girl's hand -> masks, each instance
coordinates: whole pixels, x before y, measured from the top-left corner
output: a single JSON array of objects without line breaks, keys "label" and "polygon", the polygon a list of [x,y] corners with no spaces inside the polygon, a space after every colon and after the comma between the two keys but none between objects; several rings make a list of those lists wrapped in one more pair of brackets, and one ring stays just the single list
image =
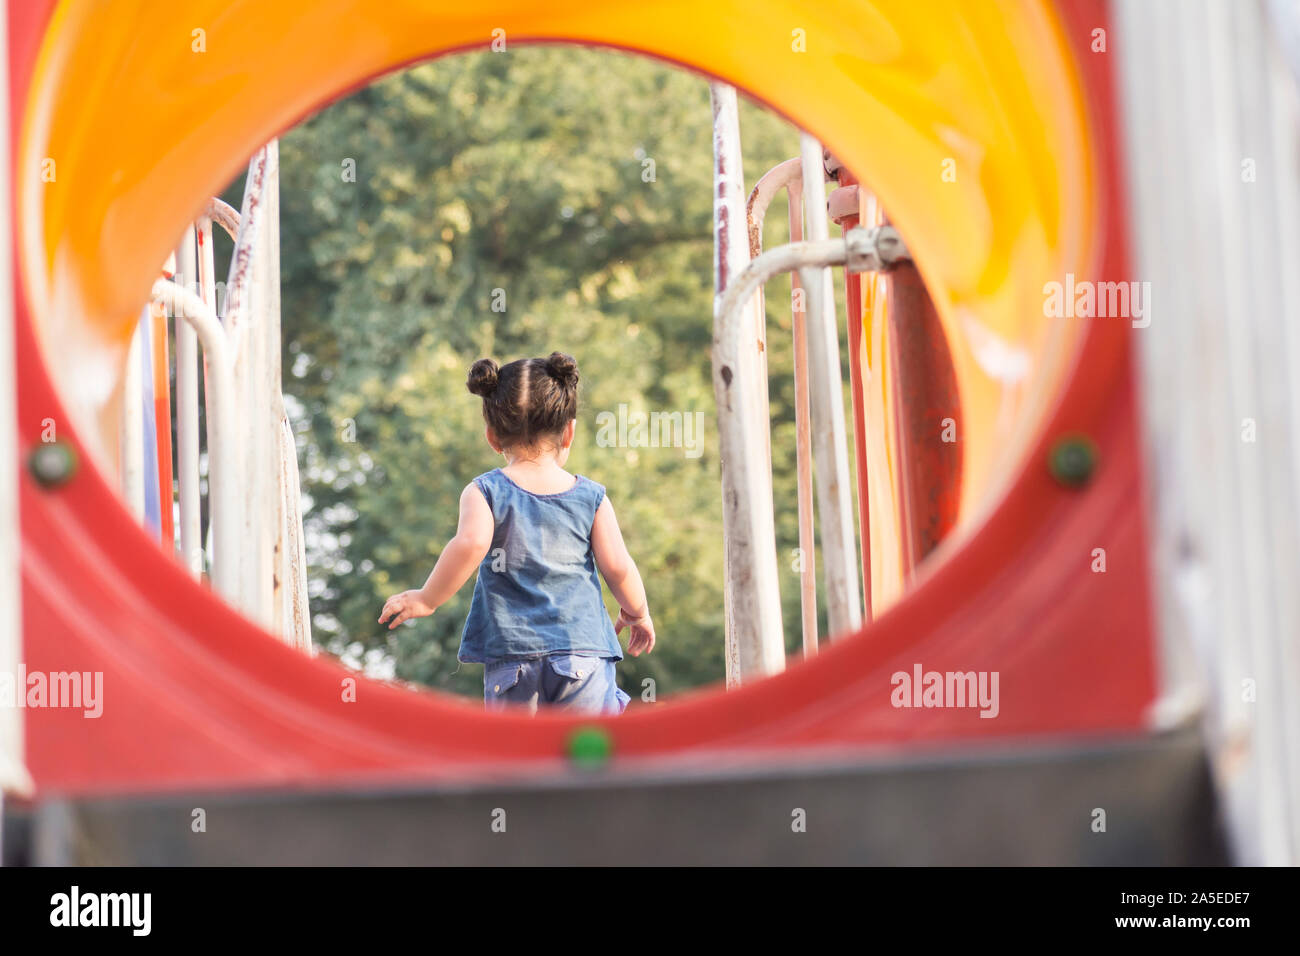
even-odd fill
[{"label": "girl's hand", "polygon": [[628,646],[628,653],[635,657],[643,653],[649,653],[655,645],[656,638],[653,623],[648,612],[640,618],[634,618],[621,608],[615,626],[615,634],[621,634],[624,629],[630,627]]},{"label": "girl's hand", "polygon": [[402,592],[391,597],[386,601],[378,621],[382,625],[388,618],[394,617],[389,626],[390,631],[409,619],[428,616],[434,613],[435,609],[424,598],[420,590],[415,589]]}]

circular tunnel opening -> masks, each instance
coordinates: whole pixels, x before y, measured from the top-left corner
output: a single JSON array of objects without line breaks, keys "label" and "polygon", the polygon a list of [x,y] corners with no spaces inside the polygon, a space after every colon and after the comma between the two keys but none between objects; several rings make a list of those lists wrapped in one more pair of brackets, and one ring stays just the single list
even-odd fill
[{"label": "circular tunnel opening", "polygon": [[[1017,262],[1009,249],[1016,246],[1015,241],[1004,247],[1001,233],[1005,227],[986,222],[986,233],[982,236],[966,237],[968,242],[972,240],[987,252],[991,247],[1007,254],[1008,258],[986,258],[979,269],[971,269],[963,258],[949,270],[947,266],[940,268],[938,272],[959,273],[965,270],[971,273],[967,278],[968,286],[958,294],[950,281],[943,282],[936,291],[938,309],[945,321],[944,328],[949,331],[962,330],[953,339],[953,361],[959,377],[966,375],[962,383],[964,404],[963,412],[983,430],[978,441],[970,436],[961,436],[962,445],[978,445],[978,466],[968,468],[968,479],[962,490],[962,516],[957,529],[960,534],[968,534],[997,499],[1019,464],[1017,456],[1028,444],[1046,411],[1050,409],[1053,396],[1069,364],[1069,360],[1077,343],[1074,337],[1064,332],[1059,323],[1045,322],[1031,312],[1026,316],[1025,303],[1033,303],[1038,294],[1036,289],[1030,289],[1028,295],[1022,283],[1019,289],[1008,289],[1008,275],[999,273],[997,269],[1010,270],[1014,264],[1019,270],[1018,275],[1036,275],[1034,268],[1043,261],[1058,258],[1063,252],[1048,241],[1043,241],[1042,246],[1034,255],[1029,256],[1030,262]],[[442,380],[453,383],[444,391],[433,390],[441,399],[460,394],[460,377],[463,372],[464,356],[472,352],[500,353],[504,358],[533,353],[544,354],[551,349],[540,343],[553,341],[552,328],[546,321],[564,315],[566,321],[574,321],[572,335],[579,337],[588,351],[596,354],[598,368],[602,359],[609,362],[619,348],[628,349],[644,348],[652,332],[643,321],[634,321],[628,312],[619,310],[628,308],[627,288],[619,283],[629,282],[629,277],[614,267],[627,264],[614,258],[600,279],[600,295],[607,296],[601,309],[595,310],[589,309],[586,317],[587,325],[582,325],[584,306],[581,282],[578,289],[565,289],[566,293],[576,291],[579,297],[576,304],[562,297],[547,306],[554,311],[538,310],[530,318],[527,309],[521,310],[522,335],[518,330],[509,329],[502,331],[503,322],[492,321],[472,323],[469,329],[460,328],[454,347],[446,347],[444,343],[431,343],[428,359],[430,367],[420,368],[421,375],[431,375],[434,369],[444,373]],[[635,397],[647,401],[647,411],[656,410],[650,401],[668,398],[668,388],[673,389],[674,401],[681,396],[691,396],[692,404],[677,402],[682,408],[671,407],[667,410],[693,414],[704,411],[709,429],[713,427],[711,398],[705,377],[701,389],[699,375],[707,371],[708,325],[708,312],[693,308],[690,314],[696,318],[694,328],[686,328],[687,323],[683,321],[677,335],[666,340],[661,336],[658,345],[660,353],[665,355],[674,350],[688,352],[692,344],[698,345],[702,354],[693,359],[681,361],[673,371],[679,376],[680,382],[673,380],[665,387],[663,379],[668,376],[648,374],[644,368],[632,370],[633,380],[638,386]],[[327,455],[323,456],[319,475],[321,492],[319,502],[312,500],[312,512],[320,505],[322,517],[325,509],[332,507],[342,508],[340,523],[332,525],[329,518],[322,518],[318,532],[324,544],[322,552],[334,551],[326,560],[334,562],[335,577],[369,573],[378,568],[378,563],[368,573],[364,561],[375,559],[360,558],[356,561],[337,549],[350,547],[355,537],[343,542],[340,536],[348,534],[349,523],[355,521],[351,514],[362,514],[353,501],[346,498],[347,478],[341,478],[345,474],[365,473],[375,467],[374,456],[367,453],[368,462],[363,460],[358,449],[356,461],[348,459],[347,452],[336,454],[332,463]],[[338,362],[332,363],[322,355],[313,355],[309,348],[304,347],[302,340],[293,338],[298,333],[291,328],[295,306],[285,299],[286,330],[288,334],[286,353],[286,382],[317,376],[318,380],[310,384],[318,386],[322,411],[310,414],[314,422],[321,414],[339,434],[339,440],[331,439],[331,444],[342,445],[350,423],[357,429],[356,434],[365,434],[363,424],[364,414],[338,415],[337,411],[346,411],[347,401],[356,401],[355,397],[345,400],[339,405],[333,405],[338,399],[337,391],[329,388],[331,378],[338,373],[330,370],[338,368]],[[328,276],[332,270],[353,268],[357,263],[357,255],[363,255],[367,244],[373,241],[368,233],[369,225],[366,230],[359,230],[353,235],[330,237],[314,233],[310,236],[301,236],[306,241],[294,249],[293,257],[311,248],[310,258],[305,258],[295,263],[284,252],[286,242],[281,249],[282,261],[289,265],[290,282],[294,281],[292,276],[314,268]],[[369,320],[387,294],[394,309],[410,300],[405,298],[411,290],[393,282],[385,290],[381,281],[372,286],[375,294],[362,303],[354,302],[343,310],[348,314],[367,319],[347,329],[341,323],[337,331],[347,343],[358,349],[370,348],[374,355],[373,363],[376,370],[384,370],[385,348],[398,340],[376,342],[374,336],[365,334],[374,329]],[[660,91],[673,88],[674,83],[695,83],[697,100],[701,91],[707,95],[707,87],[704,81],[686,74],[675,74],[661,63],[609,53],[594,53],[588,50],[577,51],[566,47],[537,47],[520,49],[519,56],[533,55],[531,49],[547,52],[557,51],[557,67],[572,67],[585,57],[604,58],[618,58],[619,62],[637,64],[636,69],[643,71],[646,82]],[[402,373],[393,377],[404,401],[424,403],[429,419],[436,417],[456,422],[458,431],[463,430],[465,435],[472,434],[471,424],[476,420],[477,412],[472,402],[463,397],[454,411],[438,402],[432,402],[430,391],[419,387],[427,382],[418,376],[404,383]],[[547,222],[530,221],[525,215],[520,223],[503,222],[501,218],[485,217],[487,225],[481,234],[473,238],[482,247],[491,248],[493,241],[501,239],[504,230],[520,226],[526,231],[557,227],[564,230],[566,220],[574,220],[570,225],[589,230],[581,241],[586,242],[593,230],[602,228],[598,219],[594,227],[583,222],[580,208],[561,201],[558,224],[548,211]],[[402,78],[415,76],[426,70],[430,77],[442,69],[453,74],[461,58],[441,60],[402,74],[391,76],[326,110],[297,130],[286,133],[281,143],[287,148],[300,130],[310,130],[312,125],[335,110],[357,109],[357,103],[363,104],[378,95],[375,91],[386,84],[399,86],[407,81]],[[693,498],[703,502],[716,493],[716,472],[708,473],[709,457],[703,447],[699,459],[693,459],[686,454],[691,449],[685,446],[682,450],[682,465],[673,464],[692,476],[693,480],[682,484],[684,498],[673,499],[673,510],[686,510]],[[697,540],[687,539],[686,545],[669,552],[664,550],[662,559],[665,567],[680,567],[672,562],[686,562],[689,566],[686,580],[693,580],[693,572],[712,564],[715,574],[718,562],[707,561],[710,550],[720,551],[717,524],[706,524],[705,529],[713,528],[715,533],[703,535]],[[456,690],[470,690],[463,678],[456,678],[462,684],[440,683],[439,679],[426,676],[433,672],[426,665],[435,667],[447,662],[446,651],[447,638],[441,636],[432,644],[440,649],[436,655],[424,649],[425,658],[420,660],[421,648],[411,654],[411,670],[400,674],[395,667],[389,675],[384,673],[384,664],[380,660],[378,672],[380,676],[399,676]],[[421,255],[442,256],[441,250],[452,246],[465,234],[458,229],[458,223],[463,222],[462,213],[453,200],[429,222],[421,221],[435,231],[430,233],[428,252],[415,254],[417,261]],[[631,414],[631,402],[621,402],[619,388],[625,388],[628,382],[626,378],[619,380],[594,381],[584,397],[588,413],[612,413],[618,423],[618,405],[628,405]],[[652,150],[647,150],[639,141],[627,157],[608,164],[615,167],[621,162],[630,173],[644,175],[648,168],[655,168],[654,182],[659,182],[661,168]],[[695,630],[706,628],[706,634],[720,635],[722,606],[721,600],[713,600],[698,617],[681,616],[680,627]],[[706,654],[691,655],[690,666],[694,667],[701,661],[714,661],[712,677],[704,676],[697,681],[689,676],[670,689],[682,689],[722,678],[721,668],[717,667],[721,654],[720,642],[714,642],[715,650]],[[949,235],[926,237],[917,233],[915,244],[918,258],[924,268],[927,248],[941,257],[948,243],[954,241]],[[359,649],[350,632],[341,632],[345,635],[335,647],[340,656],[351,657],[353,664],[365,664],[364,658],[368,648],[363,640]],[[647,488],[654,490],[662,489],[664,481],[661,475],[658,479],[639,484],[630,477],[620,477],[614,480],[625,481],[629,499],[652,501],[654,497],[637,493]],[[968,193],[952,190],[958,198],[944,201],[933,214],[941,216],[945,214],[959,217],[970,212],[961,208],[970,201]],[[1048,203],[1049,209],[1036,211],[1042,213],[1042,221],[1033,223],[1030,233],[1045,223],[1061,230],[1061,223],[1051,218],[1062,214],[1062,197],[1055,197]],[[791,614],[789,589],[783,584],[783,603],[786,607],[787,647],[792,650],[798,643],[792,624],[798,620],[797,611]],[[775,474],[789,473],[789,446],[786,444],[786,461],[781,460],[779,435],[773,435],[773,468]],[[615,443],[612,452],[621,452],[627,465],[632,466],[641,463],[643,450]],[[794,130],[769,117],[759,122],[769,123],[773,143],[779,143],[782,135],[792,138]],[[688,588],[680,591],[674,585],[674,598],[680,596],[683,610],[695,614],[699,609],[694,606],[697,595]],[[341,611],[345,603],[348,607],[346,614],[356,613],[359,621],[361,614],[350,609],[363,607],[363,596],[356,595],[340,598],[337,606]],[[331,214],[329,197],[316,196],[312,202],[312,212],[325,217]],[[579,420],[587,432],[588,441],[585,447],[590,452],[602,447],[598,441],[591,441],[589,436],[600,428],[599,423]],[[489,274],[468,279],[467,289],[482,300],[483,282],[491,279]],[[747,143],[745,153],[747,173],[756,161],[754,157],[763,157],[766,144],[751,148]],[[509,191],[505,194],[513,196],[519,183],[509,181],[504,172],[508,171],[508,165],[493,167],[493,171],[503,177],[499,180]],[[792,540],[788,520],[782,525],[778,516],[778,543],[784,545]],[[502,254],[498,261],[498,266],[523,269],[523,263],[511,259],[505,250],[499,250]],[[420,269],[420,262],[398,262],[395,258],[392,264],[395,270],[406,269],[411,276]],[[401,426],[413,435],[420,429],[419,416],[402,414],[408,421]],[[707,293],[707,280],[702,285],[697,281],[690,289],[679,289],[683,299],[688,295],[699,297],[701,288]],[[506,311],[497,315],[509,315],[511,291],[507,286],[491,285],[487,292],[503,289]],[[1017,209],[1023,216],[1034,210],[1029,197],[1017,197]],[[383,184],[383,188],[400,193],[405,186],[399,177]],[[489,193],[471,197],[485,203],[489,209],[492,202],[500,202],[500,196]],[[709,236],[706,228],[703,234],[680,240],[684,243],[708,243]],[[770,355],[774,366],[782,358],[774,336]],[[915,187],[932,193],[942,187],[921,180]],[[773,157],[787,158],[797,150],[776,148],[771,152]],[[384,215],[379,215],[376,225],[383,228],[401,228],[400,223],[384,222]],[[657,273],[652,278],[661,280],[665,289],[675,289],[667,275]],[[844,358],[846,402],[852,399],[847,394],[849,386],[847,349]],[[59,376],[60,356],[49,355],[57,376],[67,380],[66,374]],[[782,387],[780,378],[772,369],[773,395]],[[784,331],[780,317],[775,317],[768,328]],[[349,185],[344,177],[346,165],[339,165],[339,185]],[[323,578],[316,579],[325,583],[316,587],[322,588],[318,598],[331,588],[329,581]],[[400,217],[402,213],[399,207],[386,206],[384,212]],[[562,177],[556,177],[549,184],[557,190],[563,189]],[[367,120],[357,124],[363,135],[371,130]],[[395,557],[388,566],[395,569],[402,562],[411,559]],[[638,671],[631,677],[656,679],[653,671],[643,675]],[[634,522],[648,526],[654,523],[654,516],[646,515],[643,521]],[[333,240],[340,244],[333,247],[333,261],[325,251]],[[934,179],[943,184],[942,171],[945,167],[941,163]],[[450,445],[432,445],[459,452],[461,448],[454,443]],[[747,115],[751,113],[756,118],[763,114],[753,107],[746,107]],[[685,176],[693,175],[684,158],[681,162]],[[382,130],[375,130],[376,142],[382,142],[385,134]],[[1006,321],[999,323],[989,319],[1000,312]],[[934,133],[942,141],[946,129],[936,128]],[[317,158],[318,171],[323,173],[327,164]],[[454,269],[456,260],[454,251],[447,265]],[[774,417],[774,424],[779,429],[783,423],[779,415]],[[598,238],[587,245],[599,247],[604,238]],[[606,311],[627,321],[611,321]],[[701,166],[708,171],[708,157],[706,151]],[[779,226],[780,210],[773,212],[774,222]],[[1036,237],[1041,240],[1060,239],[1059,235]],[[329,491],[339,496],[338,501],[326,501],[330,496]],[[650,78],[656,73],[672,77],[672,79]],[[580,363],[589,368],[593,363],[580,357]],[[1023,244],[1014,250],[1016,254],[1024,256]],[[788,498],[784,512],[788,518],[791,510]],[[672,521],[680,521],[683,516],[675,513],[671,515]],[[899,224],[907,232],[908,224],[905,217]],[[421,330],[413,326],[409,331],[413,337]],[[543,206],[554,197],[542,195]],[[382,552],[385,547],[381,543],[372,550]],[[410,550],[418,553],[420,545],[414,543]],[[784,509],[778,496],[777,508],[779,513]],[[348,462],[347,470],[337,467],[344,461]],[[1070,238],[1071,244],[1082,242],[1075,236]],[[690,274],[699,280],[698,267]],[[406,116],[404,121],[411,122],[419,117]],[[672,170],[672,163],[678,161],[674,156],[666,169]],[[566,218],[564,210],[572,208],[572,214]],[[842,283],[837,282],[836,289],[842,294]],[[310,432],[318,439],[318,429],[314,428]],[[646,167],[645,160],[653,161],[653,167]],[[443,442],[444,436],[436,436],[435,442]],[[895,600],[903,594],[901,588],[894,596]],[[891,496],[884,507],[897,500]],[[965,463],[970,466],[971,458],[966,454]],[[78,404],[77,398],[71,397],[70,404]],[[491,294],[485,307],[491,309]],[[382,425],[376,426],[376,434],[386,426]],[[491,57],[490,53],[474,55],[481,57]],[[447,229],[451,229],[451,239],[446,238]],[[458,474],[451,484],[455,484],[461,479]],[[475,224],[475,217],[470,215],[471,226]],[[417,336],[414,340],[417,345],[423,344]],[[594,316],[591,312],[600,312],[599,320]],[[697,473],[685,470],[692,468],[700,469]],[[643,157],[637,154],[638,149],[645,151]],[[637,474],[629,467],[628,476]],[[332,536],[336,540],[333,546],[328,539]],[[116,351],[120,360],[122,351],[119,347]],[[574,268],[560,264],[555,268]],[[415,82],[430,82],[422,77]],[[908,239],[912,240],[914,234],[908,231]],[[390,361],[385,369],[391,371],[392,366]],[[944,279],[951,280],[951,274],[945,274]],[[1000,449],[1000,454],[994,455],[994,448]],[[797,585],[794,605],[797,609]],[[100,418],[99,426],[104,428],[104,421]],[[404,555],[410,553],[405,549],[400,549]],[[477,684],[476,680],[469,678],[471,684]],[[863,347],[870,349],[869,340]],[[1071,247],[1065,253],[1074,254]],[[448,93],[454,92],[450,83]],[[321,290],[317,289],[315,294],[321,296]],[[881,611],[888,605],[882,602]],[[610,211],[616,221],[618,215]],[[716,456],[712,462],[716,470]],[[976,173],[982,168],[977,163]],[[105,351],[114,351],[106,345]],[[286,162],[281,169],[289,168]],[[428,558],[427,549],[423,557]],[[753,181],[747,176],[747,182]],[[332,212],[337,215],[337,208]]]}]

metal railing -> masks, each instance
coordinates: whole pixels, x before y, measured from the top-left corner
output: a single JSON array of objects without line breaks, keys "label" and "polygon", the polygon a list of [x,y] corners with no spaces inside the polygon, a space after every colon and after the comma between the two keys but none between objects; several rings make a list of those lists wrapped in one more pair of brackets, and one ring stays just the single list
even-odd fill
[{"label": "metal railing", "polygon": [[[241,212],[214,197],[186,232],[167,270],[175,281],[164,278],[153,284],[153,299],[176,317],[176,417],[181,551],[185,563],[194,575],[203,572],[199,430],[198,345],[203,346],[211,549],[210,577],[214,588],[253,620],[305,651],[311,644],[296,445],[283,401],[280,376],[279,237],[278,220],[278,144],[273,140],[250,160]],[[212,223],[219,225],[234,241],[223,311],[218,305]]]},{"label": "metal railing", "polygon": [[[800,156],[777,165],[758,181],[745,206],[749,243],[743,249],[733,233],[743,190],[738,117],[734,88],[712,83],[715,170],[715,293],[713,363],[722,459],[727,683],[729,688],[784,669],[785,655],[776,549],[768,403],[764,283],[778,273],[791,272],[802,644],[805,657],[818,652],[818,630],[813,489],[815,484],[830,633],[835,637],[859,630],[863,618],[840,367],[839,338],[829,266],[839,264],[854,272],[882,268],[908,257],[896,232],[889,228],[853,229],[840,240],[830,240],[825,194],[826,175],[820,142],[803,133]],[[783,188],[787,193],[791,244],[763,253],[762,225],[770,204]]]},{"label": "metal railing", "polygon": [[[807,658],[817,653],[819,640],[816,582],[816,556],[810,402],[807,357],[806,319],[801,283],[797,272],[791,274],[791,311],[796,440],[797,503],[800,567],[800,599],[803,654]],[[759,179],[750,195],[747,205],[750,256],[755,258],[763,252],[763,230],[767,209],[782,188],[787,192],[788,240],[795,243],[803,239],[802,162],[797,156],[775,166]],[[763,290],[758,295],[760,316],[766,316]]]},{"label": "metal railing", "polygon": [[[750,409],[759,381],[745,373],[740,362],[747,304],[766,281],[781,273],[798,270],[805,288],[821,282],[828,267],[841,264],[854,273],[886,268],[907,258],[907,251],[893,228],[852,229],[842,238],[792,242],[757,256],[727,287],[718,311],[713,344],[713,368],[723,469],[723,517],[729,575],[727,581],[741,668],[739,681],[771,673],[768,662],[777,649],[785,655],[777,574],[773,497],[770,472],[760,454],[763,445]],[[816,340],[835,337],[834,316],[830,311],[831,328],[812,334],[810,372],[830,411],[813,406],[814,432],[834,431],[834,407],[840,408],[839,457],[832,448],[824,452],[836,472],[830,491],[838,497],[821,509],[824,554],[827,550],[826,516],[839,520],[846,506],[850,535],[840,539],[846,553],[838,557],[854,571],[840,577],[850,596],[856,597],[856,551],[851,533],[852,505],[847,501],[848,473],[837,343]],[[829,419],[830,429],[816,427]]]}]

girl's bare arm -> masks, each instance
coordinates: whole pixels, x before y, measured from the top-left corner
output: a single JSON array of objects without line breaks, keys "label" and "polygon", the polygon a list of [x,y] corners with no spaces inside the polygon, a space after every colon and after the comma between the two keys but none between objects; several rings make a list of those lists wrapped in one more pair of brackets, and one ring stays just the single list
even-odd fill
[{"label": "girl's bare arm", "polygon": [[444,548],[423,587],[417,590],[409,590],[390,597],[385,604],[379,620],[381,624],[392,617],[389,630],[412,618],[428,616],[453,596],[481,563],[490,549],[495,529],[493,515],[482,493],[472,482],[461,492],[458,531]]},{"label": "girl's bare arm", "polygon": [[652,650],[655,643],[655,635],[649,612],[645,589],[639,572],[626,547],[612,504],[606,497],[597,510],[592,529],[592,543],[595,560],[600,572],[620,606],[620,614],[615,626],[615,632],[621,632],[626,625],[632,628],[627,650],[634,656]]}]

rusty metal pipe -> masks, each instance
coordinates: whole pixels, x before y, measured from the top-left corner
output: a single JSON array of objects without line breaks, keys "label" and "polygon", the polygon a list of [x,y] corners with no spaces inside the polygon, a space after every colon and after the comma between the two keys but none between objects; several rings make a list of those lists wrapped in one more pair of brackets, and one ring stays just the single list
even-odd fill
[{"label": "rusty metal pipe", "polygon": [[765,466],[758,425],[749,411],[759,382],[753,368],[740,363],[746,327],[746,309],[757,289],[775,275],[798,269],[817,269],[832,265],[860,268],[889,267],[906,253],[891,230],[852,230],[844,238],[792,243],[761,254],[728,285],[715,318],[712,358],[715,396],[718,408],[720,445],[723,462],[723,515],[729,566],[734,572],[731,609],[741,649],[752,658],[753,671],[785,660],[779,596],[771,473]]},{"label": "rusty metal pipe", "polygon": [[[801,633],[804,657],[816,655],[819,641],[816,592],[816,560],[813,491],[813,470],[807,363],[806,314],[801,293],[802,288],[797,272],[791,272],[791,301],[795,406],[798,524],[799,529]],[[747,214],[751,257],[758,257],[764,248],[762,236],[766,213],[772,201],[782,188],[786,189],[790,242],[802,241],[802,160],[796,156],[775,166],[761,177],[750,194],[747,204]]]},{"label": "rusty metal pipe", "polygon": [[[889,301],[890,357],[894,396],[904,574],[908,578],[956,525],[960,496],[962,415],[955,371],[947,341],[937,310],[914,265],[906,262],[890,272],[886,279]],[[945,432],[950,429],[955,440],[945,440]]]},{"label": "rusty metal pipe", "polygon": [[213,585],[226,599],[237,605],[240,575],[239,531],[241,524],[239,493],[239,475],[234,456],[237,427],[237,409],[231,353],[226,333],[217,316],[198,295],[170,281],[159,279],[153,285],[152,296],[193,328],[204,350],[208,387],[207,413],[210,441],[208,452],[210,518],[213,529],[213,559],[211,573]]},{"label": "rusty metal pipe", "polygon": [[[838,325],[836,321],[830,270],[823,265],[803,264],[801,277],[808,309],[808,346],[810,391],[818,505],[826,586],[829,629],[832,638],[858,631],[862,621],[855,542],[840,367]],[[815,138],[805,133],[800,137],[807,232],[810,242],[829,241],[822,146]]]}]

